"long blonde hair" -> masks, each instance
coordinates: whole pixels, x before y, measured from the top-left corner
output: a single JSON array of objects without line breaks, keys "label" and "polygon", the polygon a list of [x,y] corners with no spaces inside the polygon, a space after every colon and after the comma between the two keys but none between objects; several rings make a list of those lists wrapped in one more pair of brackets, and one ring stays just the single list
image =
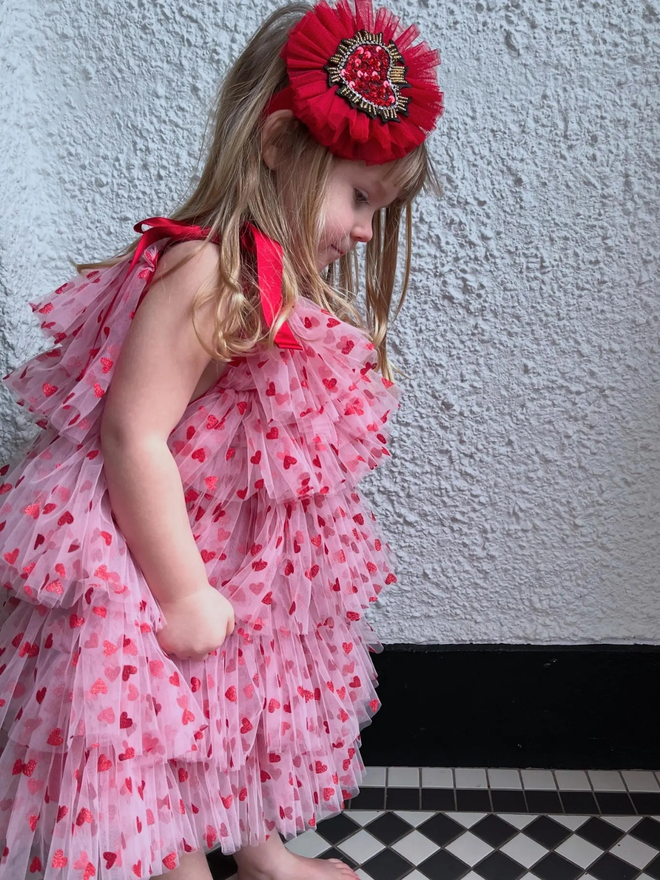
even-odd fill
[{"label": "long blonde hair", "polygon": [[[202,285],[193,302],[192,318],[198,338],[210,357],[224,362],[243,355],[261,341],[272,345],[277,330],[287,319],[301,294],[354,325],[366,327],[355,305],[362,277],[357,252],[351,252],[320,274],[316,262],[319,224],[334,156],[310,136],[305,126],[294,118],[275,128],[272,141],[281,157],[275,174],[262,159],[262,130],[265,108],[273,95],[288,85],[285,63],[279,54],[293,25],[312,7],[306,3],[291,3],[276,10],[262,25],[230,70],[221,87],[215,109],[209,151],[197,185],[183,204],[170,215],[174,220],[210,228],[209,239],[218,239],[220,251],[219,272],[213,283]],[[387,378],[392,378],[392,368],[387,357],[386,340],[397,270],[401,218],[405,216],[405,255],[402,288],[396,310],[397,314],[405,297],[410,271],[412,230],[411,201],[425,185],[439,192],[439,186],[424,144],[393,165],[391,175],[399,190],[397,200],[374,215],[372,240],[366,245],[364,269],[367,329],[378,351],[379,367]],[[282,243],[284,254],[281,313],[268,333],[264,330],[254,276],[240,245],[241,228],[246,221],[254,223],[264,234]],[[202,304],[215,301],[215,325],[210,349],[201,338],[196,319]],[[136,241],[111,262],[79,265],[80,270],[106,265],[135,252]],[[284,186],[291,203],[300,207],[293,215],[281,209]]]}]

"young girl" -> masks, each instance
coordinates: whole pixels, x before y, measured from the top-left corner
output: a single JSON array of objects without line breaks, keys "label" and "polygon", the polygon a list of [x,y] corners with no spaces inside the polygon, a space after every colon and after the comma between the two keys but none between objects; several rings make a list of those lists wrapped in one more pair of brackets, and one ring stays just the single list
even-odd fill
[{"label": "young girl", "polygon": [[[5,378],[43,430],[24,457],[0,469],[1,587],[0,656],[0,878],[66,880],[210,877],[204,853],[217,847],[236,856],[240,880],[316,880],[357,876],[342,862],[302,860],[281,843],[341,810],[360,782],[359,731],[378,709],[364,610],[394,578],[382,540],[355,487],[359,479],[387,456],[385,424],[398,403],[385,346],[402,214],[410,243],[410,203],[431,174],[423,141],[443,109],[436,81],[437,55],[384,8],[374,15],[367,0],[289,6],[272,14],[234,65],[221,92],[209,157],[197,188],[173,219],[153,218],[137,225],[141,239],[119,258],[81,269],[80,274],[34,308],[55,345]],[[366,242],[366,327],[353,306],[359,273],[353,247]]]}]

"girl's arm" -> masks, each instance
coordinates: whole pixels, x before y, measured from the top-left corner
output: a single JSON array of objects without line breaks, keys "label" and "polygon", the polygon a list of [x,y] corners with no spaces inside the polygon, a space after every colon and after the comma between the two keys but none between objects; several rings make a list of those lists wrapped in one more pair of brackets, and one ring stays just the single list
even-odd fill
[{"label": "girl's arm", "polygon": [[[218,605],[214,597],[226,602],[208,583],[205,567],[191,533],[179,471],[168,447],[167,438],[183,414],[210,359],[196,337],[190,311],[193,298],[202,283],[212,278],[218,267],[218,248],[206,243],[190,261],[179,267],[180,259],[200,247],[198,241],[176,245],[163,256],[148,292],[138,309],[128,333],[106,399],[101,428],[105,472],[113,514],[154,595],[164,611],[168,624],[183,614],[199,617],[200,603],[216,604],[205,611],[218,615]],[[200,645],[191,630],[190,640],[180,634],[170,648],[176,654],[188,651],[188,656],[203,655],[219,645]],[[212,303],[199,313],[201,327],[213,327]],[[221,629],[219,642],[234,625],[228,602]],[[164,270],[173,270],[161,281]]]}]

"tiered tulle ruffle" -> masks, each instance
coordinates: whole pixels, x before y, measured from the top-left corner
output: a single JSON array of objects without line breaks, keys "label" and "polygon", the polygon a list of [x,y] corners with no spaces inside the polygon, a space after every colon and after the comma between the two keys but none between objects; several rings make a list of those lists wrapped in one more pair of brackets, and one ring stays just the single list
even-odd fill
[{"label": "tiered tulle ruffle", "polygon": [[111,515],[98,436],[103,402],[123,341],[156,263],[161,244],[151,247],[128,277],[125,264],[77,279],[35,308],[57,346],[11,374],[6,381],[44,429],[26,458],[0,470],[0,582],[6,596],[0,618],[0,718],[9,738],[0,760],[0,837],[7,841],[0,877],[20,876],[37,858],[47,878],[80,878],[90,864],[113,878],[145,877],[174,867],[185,848],[222,846],[226,853],[263,838],[265,828],[292,837],[324,815],[340,810],[345,797],[356,792],[362,768],[356,747],[360,729],[378,708],[366,642],[374,640],[362,612],[393,581],[388,552],[355,488],[358,480],[386,456],[385,422],[397,403],[397,390],[376,373],[373,347],[365,335],[303,299],[289,321],[303,351],[260,351],[228,369],[216,386],[190,404],[168,441],[182,478],[191,526],[211,582],[233,602],[238,623],[234,634],[204,662],[181,661],[163,654],[155,638],[164,618]]}]

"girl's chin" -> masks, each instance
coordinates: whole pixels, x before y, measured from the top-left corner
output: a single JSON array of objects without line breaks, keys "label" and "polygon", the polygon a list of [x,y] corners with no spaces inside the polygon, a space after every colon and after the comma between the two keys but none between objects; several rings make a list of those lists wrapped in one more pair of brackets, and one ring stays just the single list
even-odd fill
[{"label": "girl's chin", "polygon": [[341,255],[338,250],[332,247],[328,247],[319,253],[317,264],[320,272],[328,268],[328,266],[337,261]]}]

